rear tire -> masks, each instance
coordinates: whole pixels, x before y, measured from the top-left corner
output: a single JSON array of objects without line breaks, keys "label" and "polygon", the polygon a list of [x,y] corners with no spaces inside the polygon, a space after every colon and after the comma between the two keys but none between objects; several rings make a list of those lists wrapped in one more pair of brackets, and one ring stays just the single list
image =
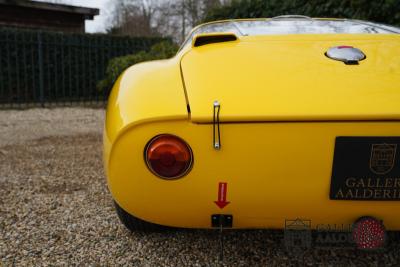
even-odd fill
[{"label": "rear tire", "polygon": [[123,209],[114,201],[116,212],[119,218],[122,223],[129,231],[134,232],[159,232],[176,229],[176,228],[164,226],[148,222],[133,216],[127,212]]}]

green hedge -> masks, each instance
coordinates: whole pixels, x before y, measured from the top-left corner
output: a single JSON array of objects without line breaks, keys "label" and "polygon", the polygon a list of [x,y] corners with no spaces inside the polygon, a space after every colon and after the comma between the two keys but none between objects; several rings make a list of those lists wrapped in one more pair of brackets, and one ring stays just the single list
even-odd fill
[{"label": "green hedge", "polygon": [[103,87],[103,91],[99,91],[96,86],[98,82],[104,78],[108,62],[113,58],[149,50],[155,44],[168,39],[155,37],[148,38],[111,36],[103,34],[73,34],[4,28],[0,28],[0,104],[8,103],[55,102],[105,100],[110,88]]},{"label": "green hedge", "polygon": [[98,83],[98,88],[100,91],[107,90],[112,87],[112,86],[122,72],[129,67],[137,63],[151,60],[171,58],[177,51],[179,47],[170,41],[164,41],[157,44],[153,45],[149,51],[144,50],[132,55],[125,56],[112,59],[109,63],[106,72],[106,78]]},{"label": "green hedge", "polygon": [[400,25],[400,0],[394,0],[310,0],[243,0],[241,1],[235,0],[229,5],[211,10],[205,17],[205,21],[210,21],[234,18],[248,18],[271,17],[282,15],[295,14],[316,17],[351,18],[367,20],[395,25]]}]

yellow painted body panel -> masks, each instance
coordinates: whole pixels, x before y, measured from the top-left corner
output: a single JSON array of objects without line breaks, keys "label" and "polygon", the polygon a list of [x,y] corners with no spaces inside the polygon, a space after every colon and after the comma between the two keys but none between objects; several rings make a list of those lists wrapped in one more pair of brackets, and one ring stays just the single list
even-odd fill
[{"label": "yellow painted body panel", "polygon": [[156,61],[134,65],[125,71],[116,82],[110,95],[107,108],[103,138],[104,152],[104,165],[107,172],[110,151],[117,136],[123,132],[126,127],[147,122],[160,120],[183,119],[188,118],[187,107],[187,103],[185,99],[180,71],[179,61],[178,57],[173,59]]},{"label": "yellow painted body panel", "polygon": [[[285,219],[311,219],[313,228],[318,225],[349,224],[362,215],[369,215],[383,219],[388,229],[400,229],[399,201],[337,201],[329,200],[329,193],[335,137],[340,136],[400,136],[400,122],[352,122],[264,123],[222,124],[221,129],[223,144],[221,152],[212,148],[212,124],[196,124],[186,121],[167,121],[141,124],[133,127],[123,133],[118,139],[112,151],[108,175],[109,188],[115,199],[124,209],[138,217],[148,221],[171,226],[202,228],[210,228],[210,215],[218,213],[234,214],[234,228],[283,228]],[[143,157],[143,150],[148,140],[159,133],[170,133],[181,137],[190,144],[194,154],[194,165],[190,173],[183,178],[171,181],[161,179],[153,175],[146,167]],[[217,198],[219,182],[228,182],[227,200],[232,202],[221,211],[214,203]]]},{"label": "yellow painted body panel", "polygon": [[[237,42],[210,45],[195,48],[185,47],[171,60],[157,61],[135,65],[126,71],[115,84],[108,103],[104,135],[104,162],[109,188],[113,197],[122,208],[136,217],[159,224],[183,227],[210,228],[210,214],[220,213],[232,214],[234,218],[233,228],[283,228],[285,219],[311,219],[313,228],[320,224],[349,224],[362,215],[370,215],[383,219],[387,228],[400,230],[399,201],[329,201],[329,192],[335,137],[340,136],[400,136],[400,57],[399,37],[392,35],[367,36],[337,35],[292,36],[243,37]],[[175,134],[190,144],[194,154],[194,167],[187,176],[173,181],[166,181],[155,176],[146,168],[143,152],[148,140],[161,133]],[[346,66],[342,63],[324,58],[324,49],[340,44],[353,45],[365,50],[368,58],[357,66]],[[212,146],[212,102],[220,99],[222,121],[221,130],[222,150],[216,151]],[[222,210],[215,205],[219,182],[228,182],[228,199],[231,203]],[[230,51],[243,51],[236,56],[243,62],[248,57],[255,61],[252,71],[247,70],[248,65],[235,66],[235,61],[227,57]],[[255,43],[274,47],[275,54],[259,47]],[[206,60],[211,54],[214,64],[207,64]],[[256,61],[256,53],[263,54]],[[191,112],[186,109],[189,103]]]},{"label": "yellow painted body panel", "polygon": [[[258,36],[242,37],[237,41],[201,46],[189,51],[182,59],[182,69],[191,110],[192,121],[206,122],[211,120],[210,111],[213,101],[217,100],[222,104],[221,115],[222,121],[271,121],[294,120],[355,120],[400,119],[400,34],[357,35],[328,35],[312,35]],[[329,59],[324,54],[331,46],[348,45],[361,49],[368,57],[357,65],[346,65],[342,62]]]}]

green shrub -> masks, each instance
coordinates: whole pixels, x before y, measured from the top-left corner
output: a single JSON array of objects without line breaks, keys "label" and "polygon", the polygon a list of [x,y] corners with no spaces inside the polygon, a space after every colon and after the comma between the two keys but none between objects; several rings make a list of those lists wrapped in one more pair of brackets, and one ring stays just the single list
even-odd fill
[{"label": "green shrub", "polygon": [[172,57],[176,52],[178,48],[175,44],[169,41],[163,41],[152,46],[148,52],[142,51],[132,55],[117,57],[111,60],[108,65],[106,71],[106,78],[100,81],[97,86],[100,91],[109,90],[113,85],[122,72],[128,68],[133,65],[141,62],[160,59],[164,59]]}]

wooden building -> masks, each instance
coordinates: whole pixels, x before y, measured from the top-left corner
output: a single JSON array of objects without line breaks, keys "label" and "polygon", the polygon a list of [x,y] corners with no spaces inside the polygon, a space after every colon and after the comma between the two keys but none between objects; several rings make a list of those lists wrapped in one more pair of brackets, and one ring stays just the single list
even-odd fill
[{"label": "wooden building", "polygon": [[51,30],[64,32],[85,33],[85,20],[92,20],[95,16],[99,14],[99,9],[74,6],[69,5],[48,3],[24,0],[0,0],[0,26],[15,27],[35,29]]}]

